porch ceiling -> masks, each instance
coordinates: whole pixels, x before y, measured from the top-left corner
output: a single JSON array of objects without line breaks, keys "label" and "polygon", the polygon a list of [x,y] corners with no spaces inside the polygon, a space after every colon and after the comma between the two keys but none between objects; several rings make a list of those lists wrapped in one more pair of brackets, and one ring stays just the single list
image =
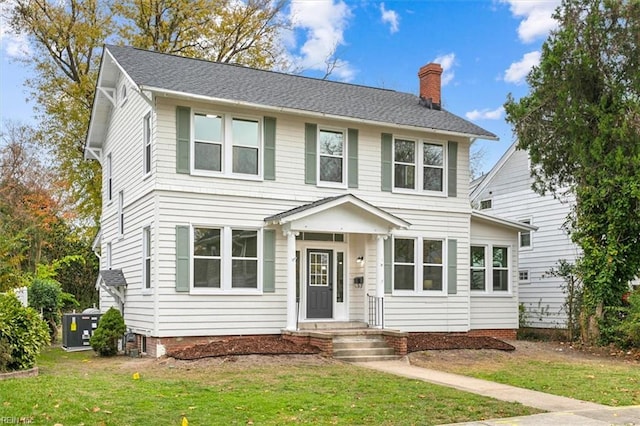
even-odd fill
[{"label": "porch ceiling", "polygon": [[376,234],[388,234],[394,229],[404,229],[410,226],[408,222],[358,198],[351,194],[326,198],[265,218],[266,223],[272,225],[280,225],[291,231],[317,232]]}]

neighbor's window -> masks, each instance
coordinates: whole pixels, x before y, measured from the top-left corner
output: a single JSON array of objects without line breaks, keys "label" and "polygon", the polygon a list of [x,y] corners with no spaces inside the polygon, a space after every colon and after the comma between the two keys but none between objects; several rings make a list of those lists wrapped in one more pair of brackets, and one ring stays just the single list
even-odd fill
[{"label": "neighbor's window", "polygon": [[113,243],[109,242],[106,245],[106,264],[105,266],[107,270],[111,270],[112,268],[112,244]]},{"label": "neighbor's window", "polygon": [[319,181],[333,183],[344,183],[344,160],[345,156],[344,133],[340,131],[336,131],[320,129],[319,134],[319,169]]},{"label": "neighbor's window", "polygon": [[124,235],[124,196],[123,191],[120,191],[118,195],[118,221],[119,223],[118,227],[119,235],[122,236]]},{"label": "neighbor's window", "polygon": [[414,290],[415,276],[415,239],[401,238],[394,238],[394,290]]},{"label": "neighbor's window", "polygon": [[144,174],[149,174],[151,171],[151,114],[149,113],[143,118],[143,129],[144,151]]},{"label": "neighbor's window", "polygon": [[193,267],[194,287],[215,288],[220,288],[221,282],[221,257],[222,251],[221,230],[209,228],[194,228],[193,235]]},{"label": "neighbor's window", "polygon": [[233,158],[233,173],[249,174],[254,175],[258,175],[260,137],[259,132],[260,130],[258,121],[245,119],[232,118]]},{"label": "neighbor's window", "polygon": [[429,240],[425,239],[423,242],[423,290],[431,291],[435,290],[440,291],[443,289],[443,240]]},{"label": "neighbor's window", "polygon": [[112,178],[112,155],[111,153],[107,155],[106,160],[106,165],[105,167],[106,171],[107,193],[107,200],[110,201],[112,200],[113,189]]},{"label": "neighbor's window", "polygon": [[486,273],[485,246],[471,246],[471,290],[477,290],[484,291],[486,288]]},{"label": "neighbor's window", "polygon": [[198,113],[194,113],[194,165],[195,169],[212,171],[222,171],[223,138],[222,135],[223,128],[222,117],[217,115]]},{"label": "neighbor's window", "polygon": [[527,270],[520,270],[519,273],[519,281],[522,283],[529,283],[530,281],[529,275],[529,271]]},{"label": "neighbor's window", "polygon": [[258,232],[255,230],[232,230],[232,246],[231,250],[232,262],[232,288],[257,288],[258,270]]},{"label": "neighbor's window", "polygon": [[481,200],[480,203],[480,210],[489,209],[493,208],[492,207],[492,199],[488,199],[484,200]]},{"label": "neighbor's window", "polygon": [[430,191],[443,191],[444,162],[444,149],[443,145],[427,143],[423,143],[423,150],[424,157],[423,166],[423,189]]},{"label": "neighbor's window", "polygon": [[[531,231],[521,231],[519,235],[520,247],[521,248],[530,248],[531,246]],[[524,219],[526,220],[521,220],[521,222],[527,224],[531,224],[531,219]]]},{"label": "neighbor's window", "polygon": [[151,231],[150,227],[145,227],[143,230],[143,278],[144,288],[151,288]]},{"label": "neighbor's window", "polygon": [[404,189],[415,189],[416,173],[415,174],[416,164],[415,142],[410,140],[396,139],[394,143],[394,187]]},{"label": "neighbor's window", "polygon": [[508,258],[508,247],[496,247],[494,246],[492,250],[493,254],[493,266],[492,270],[493,282],[493,291],[509,291],[509,281]]}]

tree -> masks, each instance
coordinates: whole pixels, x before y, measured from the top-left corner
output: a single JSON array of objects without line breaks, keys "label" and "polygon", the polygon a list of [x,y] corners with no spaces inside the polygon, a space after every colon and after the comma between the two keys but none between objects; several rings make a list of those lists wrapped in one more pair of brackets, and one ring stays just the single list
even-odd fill
[{"label": "tree", "polygon": [[126,326],[123,318],[120,312],[112,306],[106,313],[101,316],[97,327],[90,339],[90,343],[93,349],[101,356],[112,356],[117,354],[118,346],[117,344],[119,339],[121,339],[126,331]]},{"label": "tree", "polygon": [[[572,212],[570,228],[572,239],[581,247],[583,254],[577,265],[584,287],[584,308],[591,317],[593,326],[602,318],[603,307],[622,305],[622,296],[628,289],[628,282],[640,271],[640,222],[637,215],[640,210],[640,72],[640,2],[612,0],[564,0],[554,15],[560,25],[543,45],[540,64],[532,69],[527,79],[531,93],[517,101],[510,95],[505,105],[508,120],[513,126],[519,140],[518,147],[529,151],[535,180],[534,189],[541,193],[570,189],[575,194],[576,202]],[[593,341],[597,336],[597,327],[591,327],[593,333],[583,337]]]}]

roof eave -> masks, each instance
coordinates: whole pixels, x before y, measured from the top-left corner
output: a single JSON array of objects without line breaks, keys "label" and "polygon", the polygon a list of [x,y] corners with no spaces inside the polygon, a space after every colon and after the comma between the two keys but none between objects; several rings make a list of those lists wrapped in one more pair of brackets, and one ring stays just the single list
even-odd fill
[{"label": "roof eave", "polygon": [[519,231],[537,231],[538,227],[533,225],[504,218],[486,214],[476,210],[472,210],[471,217],[493,223],[502,226],[515,229]]}]

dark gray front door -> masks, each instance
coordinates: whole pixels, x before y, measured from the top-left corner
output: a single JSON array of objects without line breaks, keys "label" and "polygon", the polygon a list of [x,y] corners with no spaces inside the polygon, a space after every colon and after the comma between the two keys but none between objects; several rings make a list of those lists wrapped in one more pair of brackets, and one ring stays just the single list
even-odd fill
[{"label": "dark gray front door", "polygon": [[333,272],[332,268],[333,250],[308,249],[307,254],[307,318],[332,318],[333,314],[332,310],[333,304]]}]

